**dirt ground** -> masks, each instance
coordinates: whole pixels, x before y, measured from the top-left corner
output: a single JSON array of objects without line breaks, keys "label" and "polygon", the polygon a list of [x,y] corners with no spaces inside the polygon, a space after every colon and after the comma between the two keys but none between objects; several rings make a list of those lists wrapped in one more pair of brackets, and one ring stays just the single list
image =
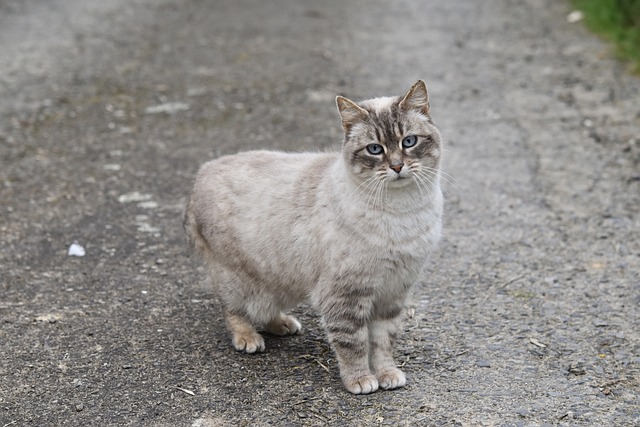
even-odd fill
[{"label": "dirt ground", "polygon": [[[0,0],[0,426],[455,426],[638,426],[640,415],[640,81],[610,56],[609,48],[580,25],[567,23],[568,2],[549,0],[424,1],[162,0]],[[402,390],[355,397],[342,389],[335,360],[312,309],[298,309],[306,333],[285,339],[267,337],[267,352],[258,356],[237,354],[230,345],[217,299],[184,239],[180,218],[195,172],[202,162],[221,155],[256,148],[298,151],[340,149],[341,130],[333,99],[338,93],[356,99],[403,93],[420,77],[430,88],[433,116],[446,140],[447,203],[444,240],[412,297],[396,354],[409,379]],[[85,256],[68,256],[73,242],[84,248]]]}]

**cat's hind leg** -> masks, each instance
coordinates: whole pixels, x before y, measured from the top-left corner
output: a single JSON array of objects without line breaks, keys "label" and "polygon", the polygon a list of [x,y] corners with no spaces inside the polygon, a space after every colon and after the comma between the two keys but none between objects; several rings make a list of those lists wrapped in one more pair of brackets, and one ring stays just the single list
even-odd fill
[{"label": "cat's hind leg", "polygon": [[281,312],[277,316],[266,324],[264,329],[268,332],[272,334],[280,336],[291,335],[295,334],[301,331],[302,328],[300,322],[294,317]]},{"label": "cat's hind leg", "polygon": [[237,351],[242,351],[249,353],[263,352],[265,349],[265,343],[263,338],[246,317],[228,312],[225,315],[228,328],[232,335],[232,344]]},{"label": "cat's hind leg", "polygon": [[218,289],[219,296],[223,304],[226,324],[231,336],[233,347],[238,351],[249,353],[263,352],[266,348],[264,339],[258,332],[255,326],[260,326],[264,320],[274,317],[274,312],[265,299],[255,294],[255,290],[259,289],[259,285],[253,282],[252,278],[238,269],[234,271],[221,263],[217,263],[213,257],[209,261],[209,279]]},{"label": "cat's hind leg", "polygon": [[[242,351],[248,353],[264,352],[265,348],[265,343],[264,339],[252,324],[250,320],[243,316],[227,312],[225,317],[228,328],[232,335],[232,344],[237,351]],[[265,331],[278,336],[291,335],[298,333],[301,329],[301,323],[294,317],[280,312],[277,316],[265,324],[264,329]]]},{"label": "cat's hind leg", "polygon": [[232,336],[232,344],[236,350],[248,353],[264,352],[265,348],[265,341],[258,331],[264,331],[277,335],[289,335],[297,333],[301,330],[301,326],[297,319],[282,312],[287,304],[292,307],[293,303],[280,293],[275,292],[268,285],[257,280],[251,275],[239,269],[233,271],[225,266],[220,264],[211,263],[210,278],[219,288],[219,295],[225,308],[225,315],[227,326]]}]

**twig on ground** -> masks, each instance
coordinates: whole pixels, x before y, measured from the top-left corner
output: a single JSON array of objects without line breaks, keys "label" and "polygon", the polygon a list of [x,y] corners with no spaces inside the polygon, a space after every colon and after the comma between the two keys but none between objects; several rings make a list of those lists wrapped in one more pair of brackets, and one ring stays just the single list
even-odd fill
[{"label": "twig on ground", "polygon": [[498,287],[500,289],[502,289],[519,280],[525,277],[526,275],[524,274],[520,274],[522,275],[519,275],[510,279]]},{"label": "twig on ground", "polygon": [[323,398],[324,397],[313,397],[309,398],[306,398],[292,404],[295,406],[298,405],[312,401],[319,400]]},{"label": "twig on ground", "polygon": [[541,342],[535,338],[531,337],[529,340],[530,343],[540,348],[546,348],[547,346],[547,345]]},{"label": "twig on ground", "polygon": [[317,359],[316,360],[316,361],[323,369],[329,373],[331,373],[330,369]]},{"label": "twig on ground", "polygon": [[442,360],[445,360],[460,356],[465,354],[469,352],[469,350],[464,350],[462,351],[452,355],[445,356]]},{"label": "twig on ground", "polygon": [[195,393],[193,391],[179,387],[176,386],[175,388],[178,390],[183,392],[189,395],[194,396],[195,396]]}]

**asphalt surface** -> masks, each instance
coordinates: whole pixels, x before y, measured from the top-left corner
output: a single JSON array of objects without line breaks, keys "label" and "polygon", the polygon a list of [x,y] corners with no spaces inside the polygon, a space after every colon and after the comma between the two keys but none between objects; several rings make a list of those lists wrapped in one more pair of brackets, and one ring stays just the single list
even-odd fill
[{"label": "asphalt surface", "polygon": [[[458,426],[495,425],[640,426],[640,80],[612,57],[607,46],[577,24],[567,24],[568,3],[549,0],[353,1],[147,0],[0,0],[0,426],[306,426],[325,425]],[[297,312],[306,333],[288,338],[267,337],[267,353],[245,356],[232,350],[216,296],[205,282],[200,263],[187,249],[180,218],[197,167],[209,158],[254,148],[301,151],[340,149],[340,125],[333,99],[337,93],[356,99],[404,93],[419,77],[427,80],[434,118],[446,141],[447,202],[444,240],[411,300],[396,354],[409,378],[406,389],[353,397],[340,384],[336,362],[313,311],[303,306]],[[84,257],[67,255],[73,242],[84,248]]]}]

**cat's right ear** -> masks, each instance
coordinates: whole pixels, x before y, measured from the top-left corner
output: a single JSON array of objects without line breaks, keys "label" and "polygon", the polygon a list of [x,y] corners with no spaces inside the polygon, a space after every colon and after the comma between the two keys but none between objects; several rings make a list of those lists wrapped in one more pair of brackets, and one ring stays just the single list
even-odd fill
[{"label": "cat's right ear", "polygon": [[342,96],[336,96],[336,104],[341,117],[343,129],[347,132],[351,129],[351,127],[357,123],[365,122],[369,118],[369,113],[352,101]]},{"label": "cat's right ear", "polygon": [[429,116],[430,111],[428,89],[427,91],[426,83],[422,80],[418,80],[411,88],[399,104],[400,108],[407,110],[416,110],[427,116]]}]

